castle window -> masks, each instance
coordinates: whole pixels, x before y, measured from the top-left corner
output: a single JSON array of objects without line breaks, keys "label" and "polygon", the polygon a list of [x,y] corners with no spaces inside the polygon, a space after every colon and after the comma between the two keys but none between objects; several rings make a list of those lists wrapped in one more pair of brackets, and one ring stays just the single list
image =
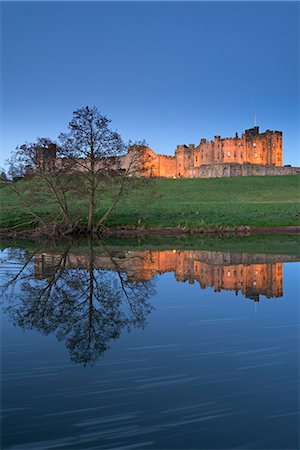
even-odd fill
[{"label": "castle window", "polygon": [[241,143],[239,143],[239,147],[242,147],[244,145]]},{"label": "castle window", "polygon": [[256,153],[254,155],[256,159],[258,156],[258,154]]},{"label": "castle window", "polygon": [[236,152],[234,152],[234,157],[236,157]]},{"label": "castle window", "polygon": [[196,163],[198,161],[198,157],[196,155]]},{"label": "castle window", "polygon": [[230,157],[230,152],[229,153],[228,151],[227,156]]},{"label": "castle window", "polygon": [[241,152],[240,157],[243,158],[243,154]]},{"label": "castle window", "polygon": [[253,145],[253,147],[256,147],[256,142],[254,142]]}]

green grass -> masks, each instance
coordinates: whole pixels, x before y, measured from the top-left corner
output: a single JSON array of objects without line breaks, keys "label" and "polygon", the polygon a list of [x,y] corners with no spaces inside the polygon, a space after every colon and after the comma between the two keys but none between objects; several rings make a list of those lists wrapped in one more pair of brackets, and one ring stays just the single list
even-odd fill
[{"label": "green grass", "polygon": [[[286,176],[240,177],[217,179],[157,179],[151,187],[147,196],[147,187],[142,191],[133,191],[126,199],[122,201],[107,222],[106,226],[124,226],[128,225],[141,226],[148,228],[185,227],[189,229],[208,229],[212,228],[248,226],[253,227],[278,227],[300,225],[300,175],[288,175]],[[2,228],[22,228],[35,227],[34,223],[26,225],[31,219],[21,208],[15,195],[6,187],[2,187],[0,191],[2,205],[0,214]],[[51,206],[46,198],[43,205],[36,206],[36,211],[46,219],[50,216]],[[73,204],[81,213],[83,222],[86,212],[84,199],[79,198]],[[96,215],[100,217],[109,205],[110,200],[107,194]],[[26,190],[30,181],[21,181],[22,189]]]}]

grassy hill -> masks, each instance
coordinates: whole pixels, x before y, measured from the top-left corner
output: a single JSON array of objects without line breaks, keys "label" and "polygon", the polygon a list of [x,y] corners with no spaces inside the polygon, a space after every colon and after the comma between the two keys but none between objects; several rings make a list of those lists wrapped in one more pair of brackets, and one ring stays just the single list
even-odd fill
[{"label": "grassy hill", "polygon": [[[300,225],[300,175],[289,175],[285,176],[241,177],[215,179],[155,179],[148,195],[135,190],[121,203],[110,217],[106,225],[112,227],[129,225],[148,228],[185,227],[189,229],[213,229],[225,226],[230,227],[246,226],[255,227],[279,227]],[[20,229],[37,226],[33,223],[26,225],[31,219],[20,207],[17,197],[5,186],[0,189],[1,201],[1,228],[15,228]],[[36,210],[46,218],[51,209],[51,205],[45,201],[43,205],[35,206]],[[84,200],[79,198],[73,205],[82,213],[84,219],[85,208]],[[109,204],[109,195],[107,195],[99,209],[98,213],[100,217]],[[26,191],[26,184],[32,181],[20,181]]]}]

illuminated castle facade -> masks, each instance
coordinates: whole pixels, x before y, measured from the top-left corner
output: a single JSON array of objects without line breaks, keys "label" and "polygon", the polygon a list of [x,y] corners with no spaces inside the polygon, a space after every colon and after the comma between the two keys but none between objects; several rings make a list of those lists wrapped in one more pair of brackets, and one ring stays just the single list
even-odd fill
[{"label": "illuminated castle facade", "polygon": [[237,171],[239,175],[243,175],[242,166],[244,166],[251,170],[253,165],[266,167],[267,166],[274,168],[282,166],[282,132],[268,130],[263,133],[259,133],[259,127],[255,127],[247,130],[239,137],[237,132],[234,138],[222,138],[216,135],[213,140],[209,141],[202,139],[197,147],[193,144],[177,146],[174,156],[157,155],[150,149],[147,150],[151,157],[148,166],[147,175],[155,177],[180,178],[193,178],[213,176],[231,176]]},{"label": "illuminated castle facade", "polygon": [[[157,154],[148,147],[143,147],[140,166],[141,170],[134,174],[147,177],[178,178],[214,178],[238,176],[300,174],[300,167],[282,166],[282,132],[266,130],[263,134],[259,132],[259,126],[246,130],[240,137],[236,132],[235,137],[225,138],[216,135],[212,141],[201,139],[198,147],[193,144],[185,145],[178,145],[173,156]],[[64,160],[57,158],[55,144],[51,144],[46,148],[38,148],[36,154],[36,161],[39,168],[48,169],[61,166]],[[130,164],[132,148],[127,155],[114,158],[112,164],[113,169],[126,170]],[[82,161],[75,170],[84,170]],[[100,158],[98,164],[101,169]]]}]

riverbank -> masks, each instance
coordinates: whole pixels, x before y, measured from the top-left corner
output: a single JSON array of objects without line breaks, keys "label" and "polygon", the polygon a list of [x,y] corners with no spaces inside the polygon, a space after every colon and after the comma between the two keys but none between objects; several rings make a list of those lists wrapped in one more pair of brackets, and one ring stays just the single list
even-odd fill
[{"label": "riverbank", "polygon": [[[289,233],[300,233],[300,175],[288,175],[288,176],[242,177],[214,179],[158,179],[149,181],[149,193],[146,185],[143,192],[133,191],[118,205],[105,224],[112,235],[163,235],[208,234]],[[43,228],[29,216],[19,203],[18,199],[7,186],[2,186],[0,192],[2,205],[0,214],[1,222],[1,235],[36,235],[47,234],[49,230]],[[84,198],[78,198],[71,205],[79,216],[81,229],[84,233],[85,226],[86,207]],[[47,222],[51,212],[51,203],[46,200],[43,204],[33,205],[33,210]],[[113,195],[113,189],[105,195],[99,206],[96,219],[101,217],[109,206]],[[22,189],[26,190],[28,181],[20,181]]]},{"label": "riverbank", "polygon": [[[104,236],[98,235],[98,237],[118,237],[123,238],[161,236],[161,237],[168,236],[214,236],[218,237],[223,236],[238,236],[261,235],[300,235],[300,226],[292,226],[290,227],[258,227],[254,228],[248,227],[239,227],[235,228],[225,227],[221,227],[217,229],[194,229],[172,228],[143,228],[127,227],[109,228]],[[44,228],[37,228],[33,229],[22,230],[4,229],[0,230],[0,237],[28,237],[30,238],[52,236],[59,236],[61,233],[54,234]],[[82,237],[85,233],[74,233],[70,236],[77,237]]]}]

